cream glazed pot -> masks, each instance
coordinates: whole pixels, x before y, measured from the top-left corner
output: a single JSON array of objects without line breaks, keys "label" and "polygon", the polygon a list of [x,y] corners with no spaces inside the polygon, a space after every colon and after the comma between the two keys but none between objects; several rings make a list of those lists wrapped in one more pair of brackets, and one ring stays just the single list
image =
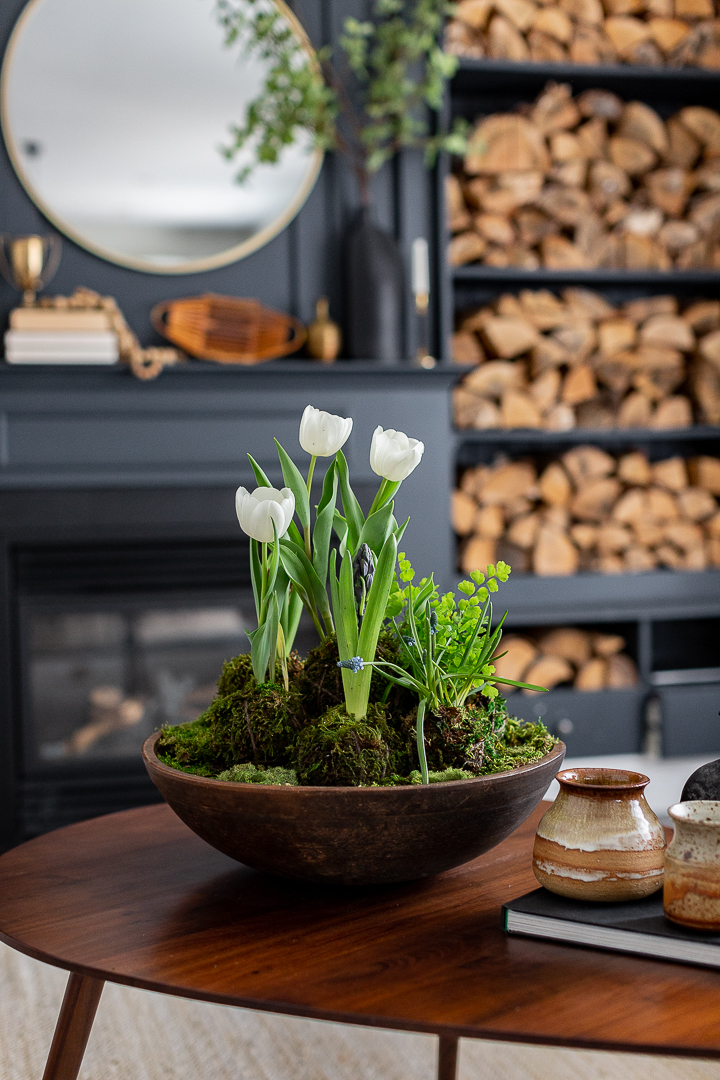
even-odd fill
[{"label": "cream glazed pot", "polygon": [[694,800],[680,803],[670,807],[668,812],[675,826],[675,832],[665,856],[664,912],[669,919],[684,926],[711,931],[720,931],[720,800]]},{"label": "cream glazed pot", "polygon": [[542,818],[538,826],[533,855],[533,870],[539,883],[552,892],[575,899],[603,902],[625,901],[645,897],[661,888],[663,883],[663,863],[666,841],[663,827],[645,800],[644,790],[650,779],[641,773],[603,768],[580,768],[565,770],[557,774],[560,790],[558,797]]}]

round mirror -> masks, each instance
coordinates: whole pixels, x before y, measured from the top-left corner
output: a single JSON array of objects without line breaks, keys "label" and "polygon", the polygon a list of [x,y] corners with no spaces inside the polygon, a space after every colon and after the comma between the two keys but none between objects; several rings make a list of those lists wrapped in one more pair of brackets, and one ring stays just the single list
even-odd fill
[{"label": "round mirror", "polygon": [[[13,165],[27,192],[49,220],[76,243],[114,263],[154,273],[186,273],[228,264],[261,247],[285,227],[302,206],[317,177],[322,158],[305,136],[284,150],[278,164],[257,166],[242,185],[235,178],[253,156],[249,148],[228,162],[221,149],[231,142],[230,127],[243,120],[247,103],[258,94],[263,81],[263,61],[245,56],[241,40],[228,49],[211,0],[31,0],[19,19],[9,42],[2,73],[2,127]],[[288,23],[310,51],[304,31],[289,9],[275,0]]]}]

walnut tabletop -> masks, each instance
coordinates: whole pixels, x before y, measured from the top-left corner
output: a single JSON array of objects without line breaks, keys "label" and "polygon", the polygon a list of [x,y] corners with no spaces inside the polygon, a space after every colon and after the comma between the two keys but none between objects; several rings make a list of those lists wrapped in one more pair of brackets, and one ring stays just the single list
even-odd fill
[{"label": "walnut tabletop", "polygon": [[23,844],[0,857],[0,939],[15,949],[72,972],[45,1075],[48,1080],[74,1080],[105,980],[170,994],[293,1015],[440,1035],[440,1075],[453,1076],[458,1036],[601,1049],[720,1057],[720,971],[506,935],[501,928],[501,904],[536,887],[531,868],[532,841],[543,805],[508,840],[471,863],[426,881],[388,887],[343,889],[279,880],[239,865],[199,840],[164,804],[118,813],[65,828]]}]

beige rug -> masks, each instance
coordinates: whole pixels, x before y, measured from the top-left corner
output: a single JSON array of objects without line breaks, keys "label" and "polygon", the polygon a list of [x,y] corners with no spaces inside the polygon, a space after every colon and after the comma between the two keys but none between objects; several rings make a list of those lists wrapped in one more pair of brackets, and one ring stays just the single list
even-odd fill
[{"label": "beige rug", "polygon": [[[270,1015],[180,999],[108,984],[102,998],[79,1080],[434,1080],[437,1042],[432,1036],[399,1033]],[[510,1044],[462,1040],[459,1071],[460,1080],[619,1080],[652,1076],[652,1080],[720,1080],[720,1062],[515,1046]],[[66,980],[66,974],[0,945],[0,1080],[40,1080]]]}]

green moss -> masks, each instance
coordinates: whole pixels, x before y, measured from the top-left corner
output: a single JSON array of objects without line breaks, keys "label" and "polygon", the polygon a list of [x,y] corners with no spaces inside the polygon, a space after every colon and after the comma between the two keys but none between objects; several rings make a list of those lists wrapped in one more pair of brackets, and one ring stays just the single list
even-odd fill
[{"label": "green moss", "polygon": [[556,741],[541,722],[526,722],[517,718],[508,717],[502,735],[491,735],[486,742],[485,753],[480,776],[513,769],[540,759],[552,750]]},{"label": "green moss", "polygon": [[297,786],[298,780],[295,770],[278,767],[274,767],[266,769],[258,768],[250,762],[234,766],[218,775],[216,779],[232,782],[249,783],[271,785],[284,785]]},{"label": "green moss", "polygon": [[289,693],[276,684],[264,684],[216,698],[207,710],[194,723],[163,729],[156,751],[165,763],[187,771],[189,767],[207,769],[200,775],[216,775],[233,765],[252,761],[255,765],[282,766],[292,764],[294,741],[303,722],[294,692]]},{"label": "green moss", "polygon": [[321,786],[366,786],[381,783],[385,777],[405,764],[401,741],[388,725],[386,710],[380,703],[369,705],[367,717],[361,721],[349,716],[344,705],[339,705],[327,711],[321,719],[302,730],[297,741],[297,772],[301,784]]},{"label": "green moss", "polygon": [[256,684],[253,674],[250,653],[239,655],[225,662],[217,685],[217,697],[226,697],[237,692],[242,692]]}]

